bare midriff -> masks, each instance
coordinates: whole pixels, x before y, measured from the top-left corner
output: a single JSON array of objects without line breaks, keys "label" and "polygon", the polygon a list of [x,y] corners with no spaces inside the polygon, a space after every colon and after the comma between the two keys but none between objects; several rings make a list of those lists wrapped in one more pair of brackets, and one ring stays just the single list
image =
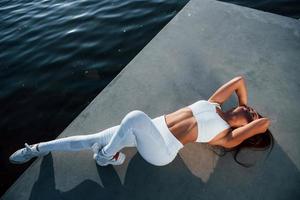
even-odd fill
[{"label": "bare midriff", "polygon": [[[188,107],[185,107],[173,112],[165,115],[165,120],[168,127],[171,133],[184,145],[191,142],[195,142],[198,138],[198,134],[202,134],[198,131],[198,128],[197,121],[193,114],[192,110]],[[211,140],[207,143],[214,145],[220,145],[222,141],[227,134],[229,129],[227,129],[218,134]],[[216,113],[218,113],[221,117],[221,111],[218,107]]]},{"label": "bare midriff", "polygon": [[197,122],[190,108],[186,107],[185,107],[173,112],[165,115],[165,120],[168,127],[171,133],[184,145],[188,143],[193,142],[197,139],[198,133]]}]

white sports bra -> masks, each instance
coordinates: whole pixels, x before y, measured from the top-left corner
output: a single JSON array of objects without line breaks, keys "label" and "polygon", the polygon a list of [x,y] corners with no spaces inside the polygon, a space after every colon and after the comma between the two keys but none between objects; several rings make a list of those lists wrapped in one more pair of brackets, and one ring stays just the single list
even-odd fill
[{"label": "white sports bra", "polygon": [[220,105],[219,104],[214,102],[210,102],[206,100],[200,100],[187,106],[192,110],[192,111],[195,118],[196,118],[198,129],[198,136],[196,140],[196,142],[208,142],[221,132],[226,129],[230,127],[230,125],[224,120],[219,115],[216,111],[216,106],[217,106],[221,109]]}]

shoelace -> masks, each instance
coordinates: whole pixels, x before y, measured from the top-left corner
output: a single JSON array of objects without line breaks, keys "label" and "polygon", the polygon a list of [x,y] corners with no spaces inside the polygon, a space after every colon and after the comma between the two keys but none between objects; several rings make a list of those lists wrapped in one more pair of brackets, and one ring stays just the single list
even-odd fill
[{"label": "shoelace", "polygon": [[27,158],[27,157],[30,155],[25,153],[32,151],[30,147],[27,143],[25,143],[25,147],[21,152],[22,155]]},{"label": "shoelace", "polygon": [[[96,144],[92,145],[92,150],[95,152],[93,153],[98,153],[99,152],[99,148],[100,148],[98,143],[94,143]],[[114,160],[113,159],[117,160],[119,156],[119,153],[121,152],[117,152],[110,160]]]}]

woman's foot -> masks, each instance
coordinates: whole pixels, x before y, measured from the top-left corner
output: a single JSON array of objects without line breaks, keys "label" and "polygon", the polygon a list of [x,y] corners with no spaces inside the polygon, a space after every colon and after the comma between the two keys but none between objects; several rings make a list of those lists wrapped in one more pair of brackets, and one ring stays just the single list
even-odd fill
[{"label": "woman's foot", "polygon": [[37,146],[37,144],[33,145],[28,145],[26,142],[25,144],[25,148],[20,149],[13,153],[9,158],[10,162],[14,164],[20,164],[24,163],[28,161],[34,157],[43,156],[47,155],[50,152],[42,152],[38,151]]},{"label": "woman's foot", "polygon": [[98,143],[95,143],[92,148],[94,152],[93,158],[94,158],[97,164],[101,166],[105,166],[110,164],[115,165],[120,165],[124,163],[126,156],[124,153],[120,152],[120,151],[115,154],[112,158],[108,158],[108,157],[103,155],[102,152],[99,147]]}]

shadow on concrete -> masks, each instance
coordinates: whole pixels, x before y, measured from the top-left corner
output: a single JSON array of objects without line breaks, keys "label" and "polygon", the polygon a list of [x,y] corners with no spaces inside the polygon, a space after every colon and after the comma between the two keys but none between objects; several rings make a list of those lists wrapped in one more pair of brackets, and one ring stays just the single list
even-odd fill
[{"label": "shadow on concrete", "polygon": [[[271,120],[270,130],[276,139],[274,148],[268,159],[263,161],[267,152],[243,151],[238,159],[244,162],[257,162],[253,168],[245,168],[235,163],[230,152],[220,159],[205,144],[193,143],[185,145],[173,162],[165,166],[159,167],[149,164],[137,153],[129,154],[125,152],[128,158],[122,166],[98,167],[85,151],[74,154],[62,152],[54,153],[33,163],[7,192],[2,199],[8,200],[23,199],[99,199],[203,199],[300,199],[300,160],[299,125],[300,112],[296,109],[299,104],[299,97],[300,30],[299,21],[275,15],[216,1],[208,0],[198,1],[194,0],[189,2],[155,38],[118,75],[62,133],[59,137],[63,137],[93,133],[120,123],[122,118],[130,111],[136,109],[144,111],[151,118],[174,111],[201,99],[207,99],[223,84],[239,74],[245,76],[249,95],[249,105],[254,107],[263,116],[268,116]],[[233,94],[223,107],[224,111],[236,105],[236,99]]]},{"label": "shadow on concrete", "polygon": [[[176,199],[180,200],[185,199],[217,199],[221,197],[227,199],[237,196],[241,199],[299,199],[300,195],[299,186],[300,186],[299,171],[282,150],[276,143],[272,152],[267,160],[254,158],[251,158],[251,162],[257,161],[255,167],[249,168],[244,168],[238,165],[232,160],[232,156],[228,154],[220,159],[213,173],[205,184],[200,178],[193,175],[185,165],[179,154],[172,163],[161,167],[154,166],[148,163],[138,154],[133,157],[128,166],[124,185],[122,185],[116,172],[112,166],[101,167],[97,165],[97,170],[104,187],[93,181],[89,180],[85,180],[70,190],[64,192],[56,189],[53,166],[53,159],[51,154],[43,158],[40,168],[40,172],[37,180],[34,184],[30,196],[29,200],[50,199],[70,199],[74,200],[85,199],[93,200],[94,199]],[[241,153],[241,159],[245,160],[250,156],[255,154]],[[258,154],[266,154],[264,151]],[[299,184],[288,184],[294,182]],[[275,192],[272,188],[276,188]]]},{"label": "shadow on concrete", "polygon": [[[91,200],[96,199],[149,199],[185,199],[188,193],[192,192],[192,186],[196,186],[198,188],[203,188],[203,183],[196,178],[185,168],[185,170],[181,169],[182,173],[178,174],[174,168],[179,168],[175,163],[162,167],[158,167],[148,164],[138,153],[131,161],[124,186],[122,185],[117,174],[112,166],[101,167],[97,166],[98,172],[104,186],[104,187],[93,181],[87,180],[84,181],[69,191],[64,192],[56,189],[53,166],[53,159],[51,154],[48,154],[43,160],[40,166],[40,172],[37,180],[33,186],[29,200],[48,199],[70,199],[74,200],[81,199],[87,199]],[[179,163],[183,164],[178,158],[176,163],[181,162]]]}]

